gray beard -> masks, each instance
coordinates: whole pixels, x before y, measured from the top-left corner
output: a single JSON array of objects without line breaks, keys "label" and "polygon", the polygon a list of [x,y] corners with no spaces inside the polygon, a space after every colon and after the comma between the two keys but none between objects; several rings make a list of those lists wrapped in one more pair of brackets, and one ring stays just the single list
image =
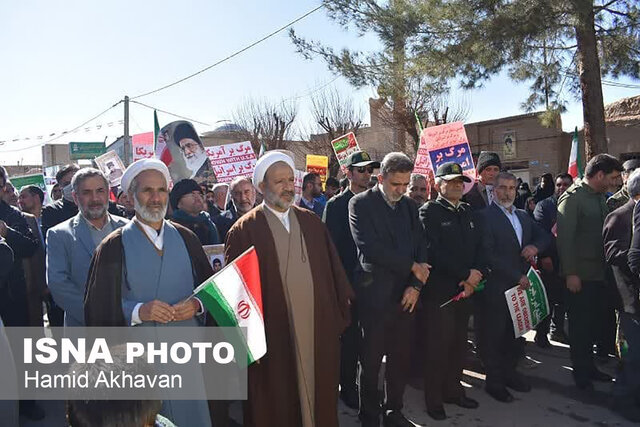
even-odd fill
[{"label": "gray beard", "polygon": [[165,204],[163,209],[157,213],[152,212],[145,207],[140,204],[138,200],[136,195],[134,195],[134,209],[137,215],[139,215],[144,221],[151,222],[159,222],[163,220],[166,214],[168,206],[169,205]]},{"label": "gray beard", "polygon": [[106,215],[108,207],[108,204],[107,204],[101,208],[100,211],[79,208],[82,215],[85,219],[90,220],[96,220],[102,218]]},{"label": "gray beard", "polygon": [[192,174],[190,178],[193,178],[204,163],[208,158],[206,153],[204,151],[199,154],[195,155],[191,158],[184,157],[187,169],[191,170]]}]

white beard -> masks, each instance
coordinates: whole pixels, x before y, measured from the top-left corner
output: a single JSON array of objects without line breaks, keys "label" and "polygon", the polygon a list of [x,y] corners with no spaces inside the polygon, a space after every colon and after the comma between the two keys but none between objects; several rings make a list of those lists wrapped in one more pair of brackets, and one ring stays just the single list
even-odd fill
[{"label": "white beard", "polygon": [[152,212],[145,207],[140,204],[136,196],[134,194],[134,210],[140,217],[146,221],[151,222],[159,222],[163,220],[165,216],[167,211],[168,206],[166,203],[162,210],[158,212]]},{"label": "white beard", "polygon": [[190,178],[193,178],[204,163],[208,159],[207,155],[205,151],[202,151],[198,154],[196,154],[190,158],[184,157],[185,162],[187,168],[191,170],[192,174]]}]

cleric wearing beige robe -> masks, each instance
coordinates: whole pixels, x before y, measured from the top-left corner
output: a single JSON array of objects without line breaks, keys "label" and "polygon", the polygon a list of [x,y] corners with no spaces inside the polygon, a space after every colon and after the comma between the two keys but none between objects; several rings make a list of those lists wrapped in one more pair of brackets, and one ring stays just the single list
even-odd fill
[{"label": "cleric wearing beige robe", "polygon": [[225,252],[227,264],[251,246],[255,246],[259,260],[267,349],[267,354],[257,363],[250,366],[248,376],[248,399],[245,403],[245,426],[326,427],[338,426],[337,405],[338,396],[340,335],[349,322],[349,300],[352,296],[352,290],[327,230],[319,218],[311,212],[294,206],[294,163],[290,157],[280,152],[269,152],[259,159],[254,172],[253,183],[264,196],[264,202],[240,218],[228,233]]}]

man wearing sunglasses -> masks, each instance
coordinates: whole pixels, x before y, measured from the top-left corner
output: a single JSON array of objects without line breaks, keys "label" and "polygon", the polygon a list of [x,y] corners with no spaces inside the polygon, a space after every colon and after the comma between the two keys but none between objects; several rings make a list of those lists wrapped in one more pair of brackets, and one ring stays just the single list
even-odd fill
[{"label": "man wearing sunglasses", "polygon": [[[352,154],[348,161],[347,177],[349,181],[348,187],[342,192],[328,201],[323,214],[323,221],[326,225],[332,238],[350,282],[354,282],[354,271],[358,262],[356,247],[349,227],[348,208],[349,202],[353,196],[367,190],[369,181],[374,170],[380,167],[380,163],[372,160],[367,152],[362,151]],[[340,397],[347,406],[353,409],[358,409],[359,405],[358,389],[356,379],[359,358],[358,347],[359,326],[357,318],[357,312],[355,302],[351,306],[351,323],[344,332],[341,339]]]}]

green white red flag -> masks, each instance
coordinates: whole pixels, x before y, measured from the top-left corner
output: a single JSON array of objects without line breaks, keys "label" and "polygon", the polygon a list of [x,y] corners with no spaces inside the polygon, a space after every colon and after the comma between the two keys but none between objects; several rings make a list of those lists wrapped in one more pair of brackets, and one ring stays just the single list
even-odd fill
[{"label": "green white red flag", "polygon": [[249,365],[266,354],[267,349],[263,313],[261,286],[258,258],[253,246],[195,289],[194,294],[202,303],[220,327],[237,327],[242,328],[244,342],[246,346]]}]

